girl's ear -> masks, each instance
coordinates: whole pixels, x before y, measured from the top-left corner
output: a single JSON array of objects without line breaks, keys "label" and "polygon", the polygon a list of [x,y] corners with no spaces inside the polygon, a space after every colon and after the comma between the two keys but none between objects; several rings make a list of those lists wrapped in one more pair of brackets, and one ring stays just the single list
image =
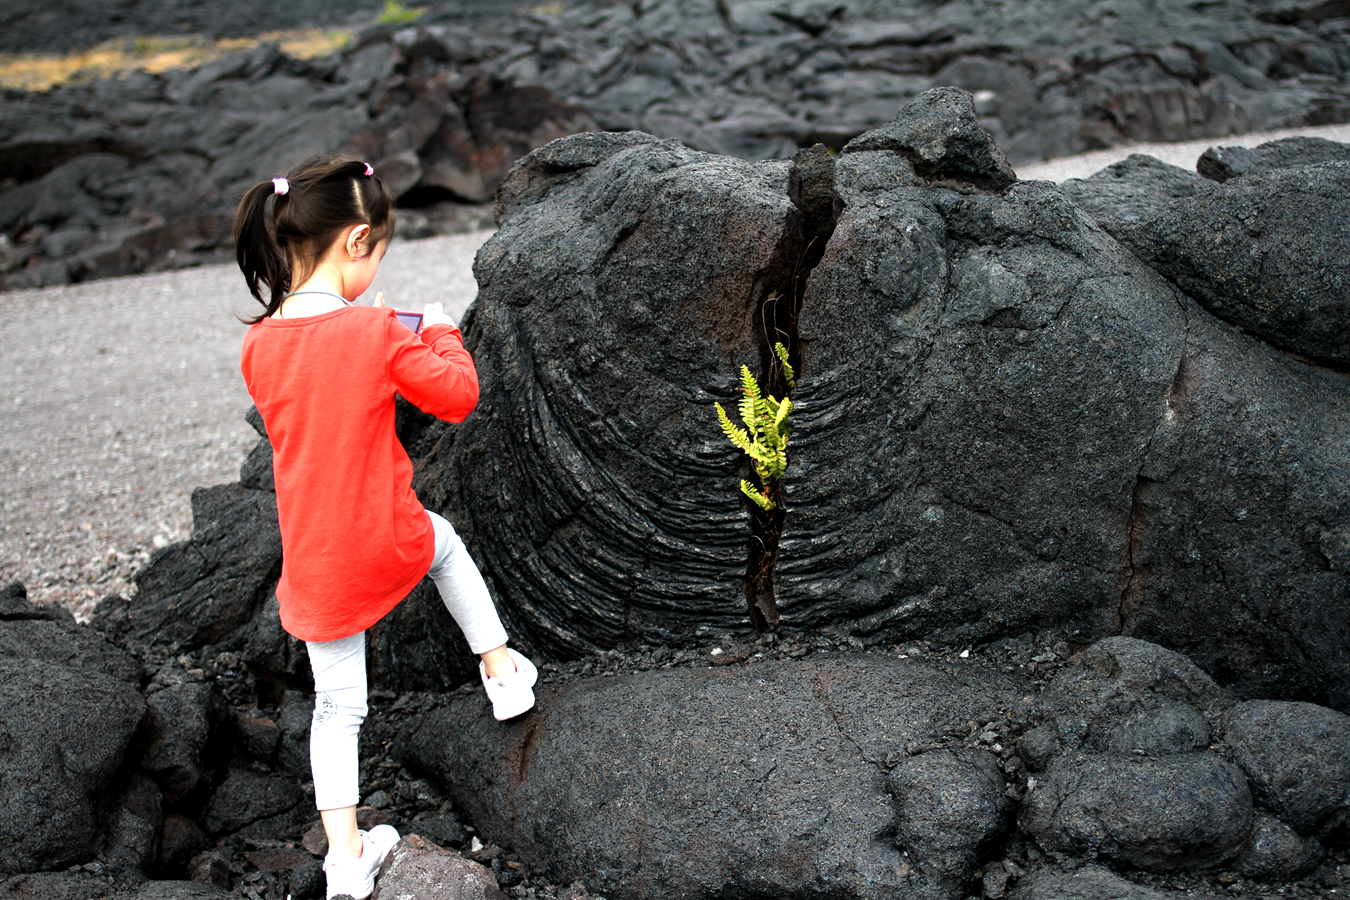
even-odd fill
[{"label": "girl's ear", "polygon": [[358,259],[366,255],[363,251],[365,243],[371,232],[369,225],[363,223],[354,226],[347,232],[344,245],[350,259]]}]

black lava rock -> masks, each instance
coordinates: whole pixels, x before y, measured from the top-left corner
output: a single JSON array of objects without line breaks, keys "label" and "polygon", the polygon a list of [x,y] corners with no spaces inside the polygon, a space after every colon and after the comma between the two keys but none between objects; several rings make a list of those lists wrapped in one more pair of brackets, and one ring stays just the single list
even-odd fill
[{"label": "black lava rock", "polygon": [[[909,888],[891,832],[897,811],[881,772],[887,757],[910,743],[929,745],[972,722],[990,721],[1018,695],[1012,683],[978,670],[947,671],[891,657],[846,654],[734,666],[656,671],[540,687],[537,710],[504,726],[494,721],[480,693],[423,716],[399,737],[401,759],[441,781],[486,839],[511,846],[522,864],[562,884],[582,877],[590,890],[635,900],[683,897],[736,885],[765,897],[813,893],[828,880],[832,893],[857,898],[897,896]],[[998,828],[1000,804],[991,794],[1000,780],[981,758],[958,755],[956,768],[933,765],[941,784],[967,799],[950,805],[902,788],[910,862],[930,866],[959,885],[974,844]],[[979,815],[954,838],[940,834],[958,807]]]},{"label": "black lava rock", "polygon": [[232,748],[231,718],[224,699],[215,685],[173,676],[182,674],[170,670],[167,677],[147,692],[147,747],[140,767],[152,775],[163,790],[166,802],[175,809],[199,812],[219,772],[228,764]]},{"label": "black lava rock", "polygon": [[133,735],[145,712],[145,703],[133,686],[96,671],[86,672],[41,661],[0,658],[0,754],[6,775],[0,782],[0,809],[5,810],[0,829],[0,872],[11,874],[58,868],[91,860],[100,848],[108,791],[121,767]]},{"label": "black lava rock", "polygon": [[1350,821],[1350,718],[1343,713],[1306,703],[1270,701],[1250,701],[1234,707],[1225,738],[1251,782],[1252,789],[1259,802],[1300,834],[1311,835],[1344,829]]},{"label": "black lava rock", "polygon": [[1150,220],[1117,231],[1138,255],[1218,317],[1279,348],[1291,351],[1317,362],[1342,369],[1350,365],[1350,336],[1344,326],[1350,313],[1345,286],[1350,279],[1350,243],[1339,237],[1335,226],[1350,214],[1350,162],[1279,169],[1234,180],[1171,205]]},{"label": "black lava rock", "polygon": [[1211,868],[1235,858],[1247,842],[1253,819],[1250,791],[1240,770],[1211,752],[1202,752],[1156,758],[1119,755],[1072,754],[1056,761],[1024,801],[1020,823],[1046,849],[1079,855],[1091,853],[1148,871],[1165,872]]},{"label": "black lava rock", "polygon": [[1350,162],[1350,145],[1316,137],[1291,137],[1265,143],[1253,148],[1236,146],[1208,148],[1199,158],[1196,165],[1198,173],[1206,178],[1219,182],[1246,175],[1263,174],[1277,169],[1334,162]]},{"label": "black lava rock", "polygon": [[896,843],[909,854],[920,878],[931,883],[942,895],[963,899],[982,853],[1007,830],[1011,805],[1004,776],[997,757],[985,750],[931,750],[901,761],[889,774],[887,786],[896,803]]},{"label": "black lava rock", "polygon": [[1286,882],[1296,880],[1313,871],[1325,856],[1325,850],[1316,839],[1303,837],[1277,818],[1258,813],[1250,838],[1235,866],[1238,871],[1249,878],[1269,882]]},{"label": "black lava rock", "polygon": [[782,482],[787,512],[776,578],[784,621],[810,627],[846,622],[856,633],[978,641],[1021,632],[1037,621],[1056,621],[1085,641],[1119,631],[1121,581],[1127,560],[1133,490],[1182,352],[1187,318],[1170,287],[1091,223],[1050,184],[1021,181],[996,194],[924,184],[907,160],[885,150],[841,154],[834,172],[840,218],[820,263],[811,273],[798,320],[802,359],[794,396],[792,462]]},{"label": "black lava rock", "polygon": [[1133,883],[1100,866],[1088,865],[1074,871],[1064,871],[1052,866],[1043,867],[1020,880],[1016,888],[1009,896],[1011,900],[1169,900],[1186,896],[1180,892],[1162,891]]},{"label": "black lava rock", "polygon": [[[292,779],[234,769],[215,791],[206,813],[205,823],[209,833],[215,836],[228,835],[296,810],[302,799],[302,792]],[[263,835],[263,829],[254,828],[251,833]],[[303,815],[310,818],[313,810],[306,810]]]},{"label": "black lava rock", "polygon": [[133,604],[101,604],[94,621],[113,635],[193,649],[235,637],[234,643],[243,645],[238,633],[262,607],[280,574],[281,544],[275,494],[233,484],[193,491],[194,535],[190,541],[163,548],[136,574],[137,594]]},{"label": "black lava rock", "polygon": [[1084,649],[1072,665],[1062,670],[1035,702],[1036,716],[1047,723],[1024,735],[1020,745],[1034,753],[1026,762],[1044,767],[1053,756],[1079,749],[1097,753],[1171,755],[1208,749],[1214,721],[1219,721],[1231,707],[1232,699],[1184,655],[1137,639],[1113,636]]},{"label": "black lava rock", "polygon": [[903,108],[894,120],[851,141],[844,148],[843,153],[886,150],[896,153],[910,162],[918,176],[932,182],[967,182],[988,190],[1000,190],[1016,181],[1016,176],[1007,160],[988,132],[978,122],[970,93],[954,88],[936,88],[921,94]]},{"label": "black lava rock", "polygon": [[1153,219],[1173,200],[1192,197],[1211,188],[1213,184],[1195,173],[1163,162],[1153,157],[1136,153],[1119,162],[1105,168],[1086,179],[1069,179],[1060,184],[1061,191],[1114,235],[1122,224]]}]

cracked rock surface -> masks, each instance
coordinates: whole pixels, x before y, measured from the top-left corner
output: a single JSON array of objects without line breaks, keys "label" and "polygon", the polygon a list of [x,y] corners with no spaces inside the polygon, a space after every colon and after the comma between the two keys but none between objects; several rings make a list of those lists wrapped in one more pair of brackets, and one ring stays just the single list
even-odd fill
[{"label": "cracked rock surface", "polygon": [[1070,622],[1086,636],[1115,632],[1128,552],[1131,494],[1180,357],[1187,314],[1171,287],[1099,229],[1052,185],[1023,181],[997,192],[964,182],[959,164],[922,174],[892,152],[842,153],[836,168],[839,219],[822,261],[811,273],[800,316],[803,367],[794,396],[794,447],[784,487],[788,512],[778,572],[783,617],[794,624],[849,620],[858,631],[921,634],[944,628],[979,638],[1044,617]]},{"label": "cracked rock surface", "polygon": [[1343,753],[1333,739],[1350,719],[1311,704],[1238,704],[1183,655],[1136,639],[1115,637],[1064,656],[1012,639],[975,653],[943,654],[904,644],[845,650],[820,639],[801,644],[723,644],[705,654],[659,651],[647,660],[613,651],[580,665],[546,666],[537,709],[516,721],[496,724],[481,693],[467,689],[420,717],[405,719],[391,752],[407,769],[441,785],[487,841],[507,847],[533,874],[558,883],[578,878],[607,896],[638,900],[713,894],[720,888],[766,897],[883,896],[921,900],[1018,897],[1100,898],[1288,894],[1339,886],[1337,870],[1319,862],[1345,856],[1344,822],[1297,819],[1292,804],[1338,796]]},{"label": "cracked rock surface", "polygon": [[[665,671],[576,681],[542,689],[537,711],[502,729],[477,693],[427,715],[400,738],[406,763],[448,782],[453,798],[489,839],[512,846],[522,861],[556,881],[584,878],[591,890],[612,896],[653,900],[701,895],[729,885],[763,897],[815,894],[823,884],[850,898],[887,897],[908,889],[907,864],[891,835],[896,814],[885,776],[889,757],[907,745],[925,746],[994,718],[1016,698],[1016,682],[988,672],[902,660],[886,655],[844,654],[754,665]],[[939,839],[937,834],[950,812],[914,797],[905,827],[916,851],[942,844],[933,857],[973,860],[982,840],[999,831],[1003,773],[991,755],[984,767],[977,759],[970,778],[996,781],[988,824]],[[977,806],[992,788],[982,783],[968,791]],[[958,891],[964,873],[956,862]]]}]

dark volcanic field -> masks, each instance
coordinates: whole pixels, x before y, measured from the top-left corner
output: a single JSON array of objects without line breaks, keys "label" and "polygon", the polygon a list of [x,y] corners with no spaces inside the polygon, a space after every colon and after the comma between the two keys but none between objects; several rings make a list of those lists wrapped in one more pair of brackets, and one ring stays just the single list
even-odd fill
[{"label": "dark volcanic field", "polygon": [[[423,503],[453,520],[491,584],[515,643],[540,663],[539,705],[511,724],[494,722],[445,611],[424,588],[369,633],[371,716],[362,732],[361,823],[386,822],[479,862],[488,893],[404,890],[392,856],[374,900],[969,900],[1162,900],[1334,896],[1350,883],[1350,569],[1350,342],[1346,342],[1350,146],[1305,141],[1246,153],[1218,143],[1240,130],[1350,120],[1350,1],[1338,0],[1008,0],[430,0],[418,25],[376,24],[385,2],[39,5],[26,0],[0,11],[0,49],[55,53],[140,35],[252,35],[305,27],[353,27],[359,38],[327,60],[291,59],[270,43],[196,69],[72,84],[41,95],[0,92],[0,154],[13,154],[0,195],[0,239],[22,252],[11,287],[125,274],[190,251],[215,252],[235,195],[307,144],[348,148],[391,182],[406,210],[496,199],[499,229],[475,262],[480,297],[463,321],[484,389],[476,416],[452,430],[405,408],[401,426]],[[135,595],[104,598],[87,626],[13,582],[0,595],[0,900],[312,900],[324,892],[307,749],[313,699],[303,647],[280,630],[274,593],[282,557],[268,441],[263,434],[233,483],[193,492],[194,538],[162,548],[137,575]],[[738,457],[716,437],[710,403],[734,399],[733,362],[763,360],[780,334],[794,359],[793,467],[781,483],[789,525],[747,529]],[[1137,156],[1073,185],[1018,179],[1010,164],[1136,140],[1213,138],[1197,174]],[[110,407],[152,334],[102,327],[87,306],[67,327],[95,333]],[[45,359],[0,329],[0,396],[32,422],[37,398],[6,390],[5,372],[76,371],[74,338]],[[113,462],[142,449],[113,431],[85,481],[117,493]],[[51,406],[42,429],[109,427],[112,416]],[[751,635],[741,596],[775,629]],[[193,449],[223,453],[221,438],[198,429]],[[96,526],[54,499],[50,518]],[[107,232],[130,223],[145,230],[117,245]],[[431,847],[441,871],[464,861]]]}]

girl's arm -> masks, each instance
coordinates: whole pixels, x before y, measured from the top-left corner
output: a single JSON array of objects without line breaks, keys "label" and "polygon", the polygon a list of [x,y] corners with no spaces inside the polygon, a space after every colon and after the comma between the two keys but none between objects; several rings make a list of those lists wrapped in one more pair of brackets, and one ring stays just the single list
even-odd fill
[{"label": "girl's arm", "polygon": [[385,324],[389,374],[394,390],[423,411],[445,421],[460,423],[475,408],[479,394],[477,374],[472,358],[464,346],[459,328],[443,322],[424,327],[420,334],[416,334],[397,322],[391,309]]}]

